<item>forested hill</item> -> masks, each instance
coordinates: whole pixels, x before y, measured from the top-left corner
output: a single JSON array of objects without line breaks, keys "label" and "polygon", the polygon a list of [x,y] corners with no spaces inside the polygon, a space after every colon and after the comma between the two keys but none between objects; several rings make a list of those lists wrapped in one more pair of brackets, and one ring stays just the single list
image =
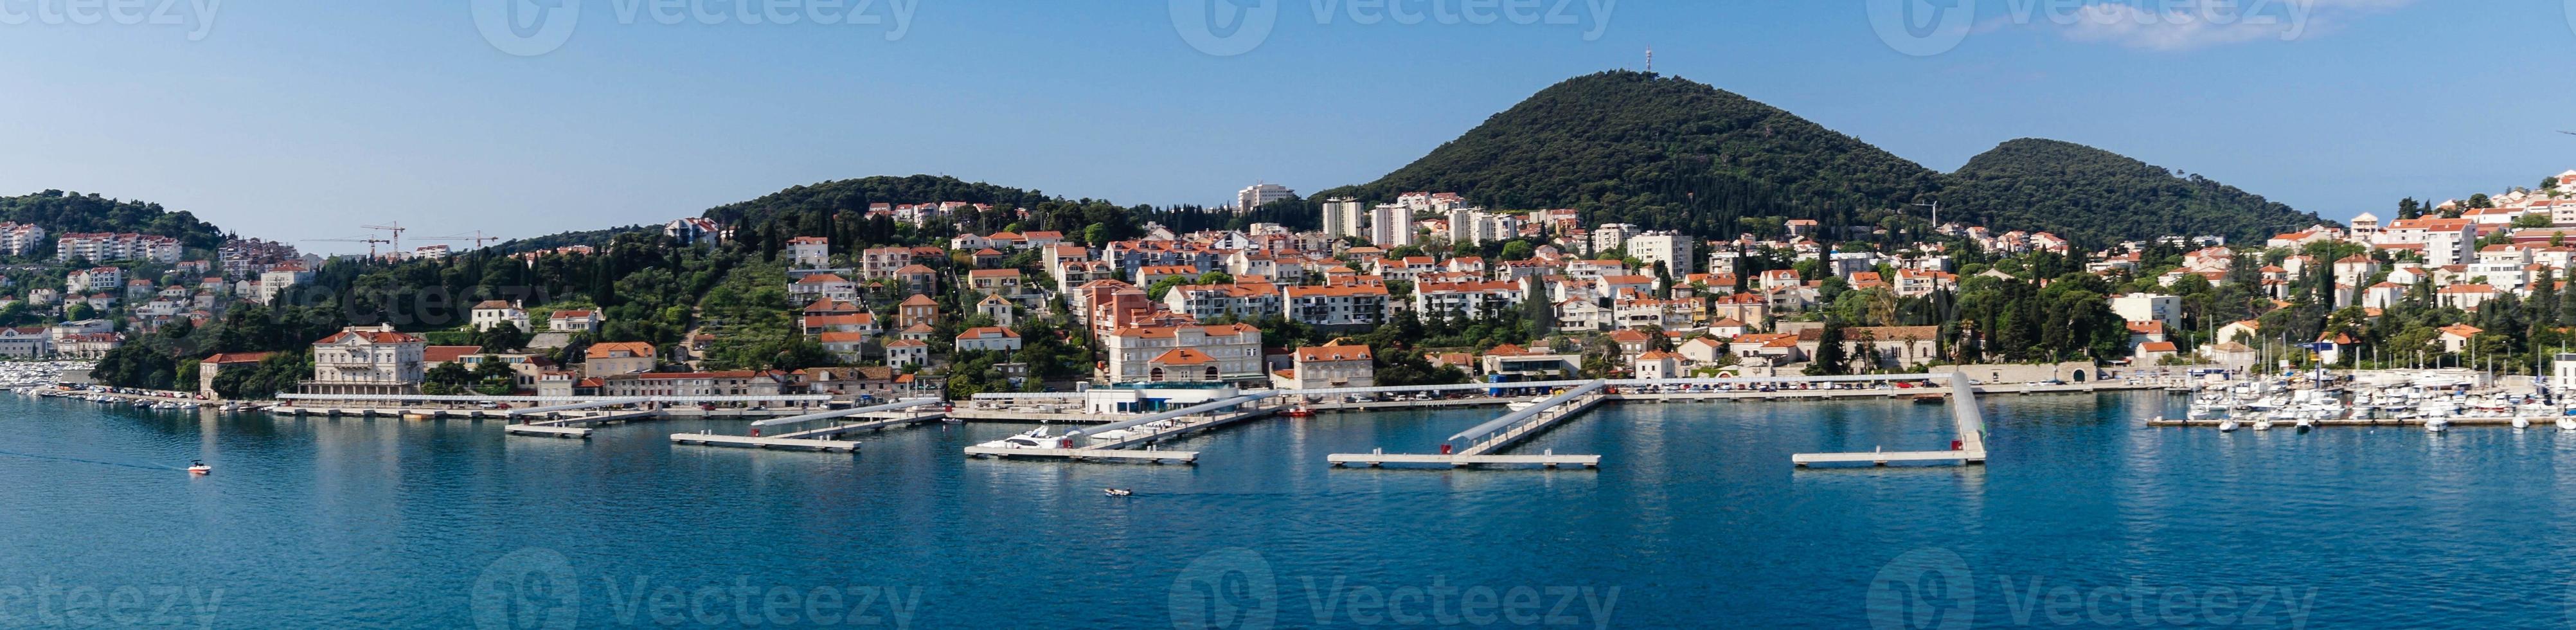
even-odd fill
[{"label": "forested hill", "polygon": [[1552,86],[1376,182],[1318,192],[1289,207],[1264,209],[1263,218],[1311,228],[1322,199],[1344,196],[1383,203],[1406,191],[1459,192],[1473,203],[1500,209],[1577,208],[1590,223],[1625,222],[1718,238],[1744,231],[1776,235],[1785,219],[1815,219],[1827,225],[1888,227],[1924,215],[1910,204],[1941,201],[1945,216],[2000,230],[2051,231],[2093,248],[2124,240],[2183,234],[2220,234],[2241,241],[2324,221],[2314,216],[2198,176],[2183,176],[2121,155],[2070,143],[2042,140],[2009,141],[1946,176],[1775,107],[1689,80],[1620,70],[1579,77]]},{"label": "forested hill", "polygon": [[[1102,200],[1057,198],[1041,192],[941,176],[917,175],[901,177],[880,176],[796,186],[749,201],[715,207],[703,215],[724,224],[740,226],[742,239],[780,243],[792,235],[827,235],[846,242],[882,242],[899,238],[900,229],[892,219],[867,217],[866,211],[877,202],[896,205],[953,202],[989,205],[993,211],[959,210],[951,215],[965,230],[979,233],[1006,230],[1062,232],[1079,240],[1096,243],[1137,236],[1144,221],[1160,221],[1177,229],[1190,229],[1198,212],[1176,213],[1147,206],[1122,207]],[[1026,218],[1016,214],[1017,209],[1031,210]]]},{"label": "forested hill", "polygon": [[2222,235],[2234,242],[2257,242],[2276,234],[2331,221],[2197,175],[2186,175],[2111,152],[2079,144],[2045,139],[2012,140],[1976,157],[1951,176],[1941,197],[1946,208],[1957,208],[1961,216],[1998,229],[2043,230],[2096,246],[2113,241],[2169,235]]},{"label": "forested hill", "polygon": [[858,216],[875,203],[908,204],[951,202],[979,203],[1004,208],[1034,208],[1045,202],[1060,201],[1039,191],[1014,188],[979,182],[968,182],[952,177],[923,175],[900,177],[882,176],[843,180],[796,186],[749,201],[730,204],[708,210],[703,216],[728,225],[753,225],[781,219],[784,214],[827,218],[843,210]]},{"label": "forested hill", "polygon": [[178,238],[185,247],[210,249],[220,246],[226,237],[223,231],[185,211],[169,211],[158,204],[107,198],[95,193],[84,194],[48,190],[34,194],[0,198],[0,221],[30,223],[43,227],[52,235],[79,232],[132,232]]},{"label": "forested hill", "polygon": [[1772,106],[1696,82],[1640,72],[1617,71],[1574,78],[1544,90],[1405,167],[1372,183],[1310,195],[1311,200],[1343,195],[1384,202],[1403,191],[1455,191],[1482,205],[1510,209],[1578,208],[1593,222],[1630,222],[1709,235],[1732,234],[1738,217],[1812,218],[1842,225],[1872,223],[1876,212],[1923,200],[1939,186],[1939,173]]}]

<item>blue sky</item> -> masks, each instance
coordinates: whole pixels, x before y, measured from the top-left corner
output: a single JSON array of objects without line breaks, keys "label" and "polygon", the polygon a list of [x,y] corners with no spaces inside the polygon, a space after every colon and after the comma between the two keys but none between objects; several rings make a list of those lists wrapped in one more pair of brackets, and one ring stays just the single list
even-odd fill
[{"label": "blue sky", "polygon": [[[2294,24],[2162,25],[2013,16],[2032,0],[1615,1],[1602,21],[1595,0],[1573,0],[1563,12],[1575,24],[1353,22],[1349,0],[1276,0],[1275,27],[1246,53],[1214,57],[1184,39],[1166,0],[866,0],[882,24],[743,24],[729,0],[660,0],[725,15],[664,26],[630,0],[538,0],[530,7],[580,7],[568,41],[524,57],[484,36],[470,2],[223,2],[206,22],[187,0],[169,7],[178,24],[73,23],[56,0],[0,0],[0,86],[0,191],[72,190],[157,201],[254,236],[305,240],[359,235],[361,223],[402,221],[415,237],[474,231],[519,236],[664,220],[797,184],[867,175],[933,173],[1129,203],[1214,203],[1258,180],[1308,191],[1369,180],[1401,166],[1537,90],[1580,73],[1642,66],[1645,48],[1657,50],[1656,69],[1767,101],[1941,171],[2016,136],[2077,141],[2215,178],[2335,219],[2390,208],[2400,196],[2453,197],[2525,184],[2576,165],[2576,120],[2565,70],[2576,40],[2563,0],[2271,2],[2261,15],[2309,17]],[[1902,52],[1873,29],[1872,12],[1916,1],[1976,13],[1959,32],[1957,46],[1923,57]],[[787,10],[838,14],[837,4],[778,0]],[[1209,0],[1224,8],[1258,9],[1260,0]],[[2093,6],[2077,16],[2124,15],[2125,7]],[[306,243],[308,250],[346,251],[350,244]],[[1398,4],[1429,15],[1431,0]]]}]

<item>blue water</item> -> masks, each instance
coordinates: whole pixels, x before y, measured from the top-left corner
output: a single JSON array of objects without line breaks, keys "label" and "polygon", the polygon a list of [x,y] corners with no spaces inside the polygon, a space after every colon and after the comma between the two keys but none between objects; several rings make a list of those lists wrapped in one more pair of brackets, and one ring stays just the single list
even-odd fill
[{"label": "blue water", "polygon": [[[844,624],[910,627],[1270,627],[1451,624],[1520,627],[2122,627],[2563,627],[2568,621],[2576,436],[2467,427],[2439,437],[2397,428],[2264,433],[2142,428],[2135,419],[2166,412],[2161,394],[1989,398],[1991,465],[1794,470],[1792,452],[1947,448],[1946,411],[1894,401],[1611,406],[1524,447],[1604,455],[1601,471],[1332,470],[1323,456],[1378,447],[1421,453],[1494,411],[1399,413],[1266,422],[1173,446],[1203,452],[1197,467],[965,460],[959,448],[1027,428],[1008,424],[936,425],[870,436],[860,456],[673,447],[666,434],[723,425],[670,421],[603,429],[592,442],[504,437],[497,422],[300,419],[104,409],[75,401],[0,399],[0,627],[88,620],[195,627],[577,627]],[[177,471],[195,458],[217,469],[204,479]],[[1132,499],[1100,496],[1110,486],[1135,488]]]}]

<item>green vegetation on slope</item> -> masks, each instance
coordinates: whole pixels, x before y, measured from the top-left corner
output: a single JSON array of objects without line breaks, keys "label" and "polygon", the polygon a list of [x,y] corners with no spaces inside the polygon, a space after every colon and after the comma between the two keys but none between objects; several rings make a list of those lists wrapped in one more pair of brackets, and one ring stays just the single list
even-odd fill
[{"label": "green vegetation on slope", "polygon": [[2107,151],[2073,143],[2040,139],[2021,139],[2007,142],[1973,159],[1951,176],[1942,197],[1944,205],[1993,228],[2052,232],[2088,244],[2171,235],[2221,234],[2234,242],[2257,242],[2271,235],[2330,221],[2198,175],[2187,176]]},{"label": "green vegetation on slope", "polygon": [[1929,197],[1939,184],[1936,172],[1771,106],[1700,83],[1645,73],[1621,71],[1577,77],[1542,91],[1411,164],[1375,182],[1313,195],[1312,200],[1345,195],[1383,202],[1404,191],[1459,192],[1479,204],[1512,209],[1577,208],[1592,222],[1628,222],[1710,236],[1733,234],[1741,217],[1815,219],[1836,225],[1872,224],[1886,210]]},{"label": "green vegetation on slope", "polygon": [[[185,248],[211,249],[220,246],[225,238],[223,231],[185,211],[168,211],[159,204],[106,198],[96,193],[84,194],[47,190],[35,194],[0,198],[0,221],[36,224],[46,229],[50,235],[80,232],[129,232],[172,237],[180,240]],[[40,251],[51,254],[50,239]]]}]

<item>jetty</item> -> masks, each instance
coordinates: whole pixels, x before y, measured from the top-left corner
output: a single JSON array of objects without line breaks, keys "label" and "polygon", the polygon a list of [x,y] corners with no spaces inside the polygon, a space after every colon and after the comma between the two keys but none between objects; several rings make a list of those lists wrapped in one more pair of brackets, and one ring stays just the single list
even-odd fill
[{"label": "jetty", "polygon": [[[913,410],[944,403],[937,398],[904,400],[887,404],[821,412],[754,422],[752,435],[733,435],[708,432],[670,434],[669,439],[675,444],[720,447],[740,447],[765,449],[858,452],[861,442],[842,439],[849,434],[939,420],[945,417],[944,409],[917,414]],[[761,430],[777,427],[791,427],[820,422],[845,420],[824,426],[771,435],[761,435]]]},{"label": "jetty", "polygon": [[[1337,467],[1356,464],[1378,467],[1388,464],[1442,464],[1460,468],[1479,465],[1537,465],[1549,468],[1571,465],[1597,469],[1602,458],[1598,455],[1558,455],[1551,450],[1539,455],[1497,455],[1498,451],[1543,432],[1564,421],[1591,410],[1607,400],[1608,381],[1592,381],[1568,389],[1531,407],[1516,411],[1450,436],[1442,446],[1443,453],[1436,455],[1385,454],[1381,448],[1366,454],[1329,454],[1326,461]],[[1464,448],[1452,448],[1463,443]]]},{"label": "jetty", "polygon": [[1909,451],[1889,452],[1882,449],[1858,453],[1818,453],[1793,455],[1792,462],[1801,469],[1819,463],[1868,463],[1883,467],[1893,462],[1958,462],[1964,465],[1982,465],[1986,460],[1986,427],[1976,396],[1976,389],[1968,378],[1961,374],[1951,372],[1948,376],[1951,413],[1957,437],[1949,451]]},{"label": "jetty", "polygon": [[1154,463],[1195,463],[1198,452],[1152,450],[1155,445],[1193,433],[1201,433],[1273,414],[1278,410],[1250,406],[1273,395],[1270,391],[1236,396],[1104,425],[1068,432],[1058,439],[1061,448],[1024,448],[983,444],[966,447],[963,452],[970,457],[1025,458],[1053,458],[1082,461],[1120,461]]}]

